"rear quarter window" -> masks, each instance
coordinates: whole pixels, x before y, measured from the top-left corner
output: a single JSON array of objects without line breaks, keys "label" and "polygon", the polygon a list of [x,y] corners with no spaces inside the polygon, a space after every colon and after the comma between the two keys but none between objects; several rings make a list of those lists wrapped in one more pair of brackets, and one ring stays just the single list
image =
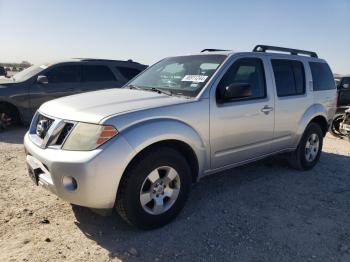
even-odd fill
[{"label": "rear quarter window", "polygon": [[309,62],[313,80],[313,90],[316,91],[321,91],[335,89],[336,87],[335,81],[333,77],[333,75],[327,63],[313,62]]},{"label": "rear quarter window", "polygon": [[119,66],[116,67],[117,69],[123,76],[125,78],[128,80],[129,80],[133,78],[141,72],[141,70],[134,68]]}]

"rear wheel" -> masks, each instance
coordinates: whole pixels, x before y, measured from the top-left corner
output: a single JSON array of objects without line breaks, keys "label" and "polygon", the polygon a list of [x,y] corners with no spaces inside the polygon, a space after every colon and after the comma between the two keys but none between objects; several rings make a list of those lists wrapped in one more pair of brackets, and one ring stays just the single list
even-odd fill
[{"label": "rear wheel", "polygon": [[16,112],[6,105],[0,105],[0,131],[5,129],[11,125],[15,124],[17,120],[17,116]]},{"label": "rear wheel", "polygon": [[159,227],[171,221],[180,211],[183,207],[187,199],[190,190],[191,182],[191,170],[185,158],[177,151],[171,148],[162,147],[152,149],[138,158],[125,174],[121,182],[117,197],[116,208],[121,217],[129,223],[143,229],[150,229]]},{"label": "rear wheel", "polygon": [[288,160],[291,166],[299,170],[309,170],[313,168],[319,160],[321,154],[323,143],[323,135],[321,127],[315,123],[310,123],[307,127],[302,137],[296,150],[292,152]]}]

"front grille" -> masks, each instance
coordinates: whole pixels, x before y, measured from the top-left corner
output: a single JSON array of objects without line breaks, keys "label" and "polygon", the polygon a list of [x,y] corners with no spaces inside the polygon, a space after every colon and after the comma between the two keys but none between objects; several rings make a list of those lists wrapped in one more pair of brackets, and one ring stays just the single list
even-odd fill
[{"label": "front grille", "polygon": [[62,145],[66,138],[70,132],[74,125],[75,124],[69,123],[65,123],[65,125],[62,130],[59,134],[57,139],[55,143],[55,145]]},{"label": "front grille", "polygon": [[52,119],[40,114],[37,119],[37,120],[35,124],[35,131],[36,135],[42,139],[44,138],[47,132],[53,123],[54,121],[54,119]]},{"label": "front grille", "polygon": [[31,125],[29,131],[29,136],[32,142],[41,148],[45,148],[49,147],[54,148],[60,148],[63,144],[70,133],[75,124],[74,122],[68,121],[61,119],[54,118],[48,117],[37,112],[34,117]]}]

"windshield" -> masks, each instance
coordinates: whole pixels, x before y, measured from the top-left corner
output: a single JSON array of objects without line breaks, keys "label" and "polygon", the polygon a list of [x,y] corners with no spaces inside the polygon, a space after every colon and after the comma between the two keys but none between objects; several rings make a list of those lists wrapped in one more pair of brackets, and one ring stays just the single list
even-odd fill
[{"label": "windshield", "polygon": [[173,94],[195,97],[198,94],[218,68],[220,64],[224,61],[227,56],[223,55],[195,55],[193,56],[185,56],[168,58],[160,61],[129,83],[130,86],[134,86],[138,88],[147,89],[157,88],[158,89],[169,91]]},{"label": "windshield", "polygon": [[24,81],[30,78],[40,72],[47,68],[47,66],[46,65],[42,65],[38,66],[39,65],[33,65],[14,75],[13,77],[15,81]]}]

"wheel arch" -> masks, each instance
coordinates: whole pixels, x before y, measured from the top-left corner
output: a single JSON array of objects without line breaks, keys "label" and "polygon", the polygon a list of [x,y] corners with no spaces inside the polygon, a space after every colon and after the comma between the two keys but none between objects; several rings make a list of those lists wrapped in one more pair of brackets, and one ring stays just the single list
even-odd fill
[{"label": "wheel arch", "polygon": [[15,104],[8,101],[2,100],[0,100],[0,108],[3,107],[8,108],[12,111],[14,112],[14,116],[18,121],[22,122],[23,120],[21,113],[17,106]]},{"label": "wheel arch", "polygon": [[191,167],[194,177],[192,178],[196,181],[202,172],[209,167],[210,161],[210,155],[207,149],[208,147],[196,130],[189,125],[179,120],[175,119],[163,118],[165,119],[152,119],[143,121],[120,131],[121,135],[126,139],[134,151],[133,155],[128,165],[140,154],[147,152],[147,150],[156,146],[168,146],[176,149],[185,156]]},{"label": "wheel arch", "polygon": [[326,109],[320,104],[314,104],[307,109],[301,118],[298,124],[299,128],[297,133],[298,137],[297,145],[298,144],[307,126],[312,122],[314,122],[318,124],[321,128],[324,136],[325,136],[328,130],[329,123],[328,121]]},{"label": "wheel arch", "polygon": [[143,155],[148,153],[154,149],[154,148],[161,147],[169,147],[176,150],[177,151],[184,156],[189,165],[191,169],[192,178],[192,182],[196,182],[198,178],[199,165],[197,156],[191,146],[184,142],[179,140],[171,139],[167,139],[169,140],[164,140],[156,142],[147,146],[137,153],[131,160],[128,164],[123,174],[122,178],[123,180],[124,174],[128,172],[128,170],[134,166]]}]

